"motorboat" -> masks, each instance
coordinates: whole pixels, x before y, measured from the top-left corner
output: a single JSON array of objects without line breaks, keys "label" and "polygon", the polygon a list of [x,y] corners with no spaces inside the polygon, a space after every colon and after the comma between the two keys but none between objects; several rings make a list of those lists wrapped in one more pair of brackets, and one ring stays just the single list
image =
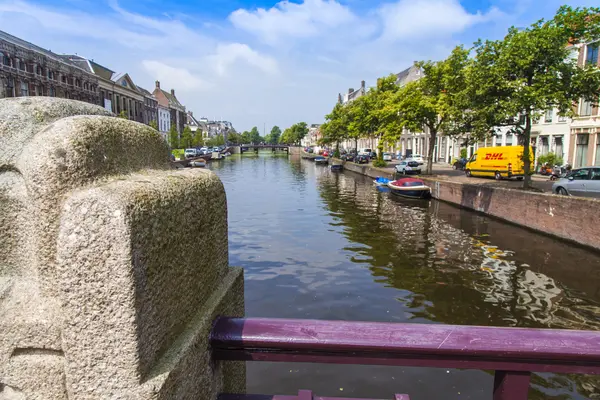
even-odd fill
[{"label": "motorboat", "polygon": [[392,181],[391,179],[379,176],[373,181],[377,186],[388,186],[388,184]]},{"label": "motorboat", "polygon": [[328,159],[326,157],[318,156],[319,157],[315,157],[314,162],[317,164],[325,165],[328,164]]},{"label": "motorboat", "polygon": [[342,171],[343,169],[343,165],[341,164],[334,164],[330,166],[331,170],[334,171]]},{"label": "motorboat", "polygon": [[414,178],[402,178],[395,181],[388,183],[388,186],[391,190],[392,194],[404,197],[411,198],[420,199],[429,198],[431,195],[431,190],[429,186],[425,185],[424,181],[420,179]]},{"label": "motorboat", "polygon": [[192,167],[202,167],[200,168],[206,167],[206,161],[203,159],[198,159],[196,160],[190,161],[189,164]]}]

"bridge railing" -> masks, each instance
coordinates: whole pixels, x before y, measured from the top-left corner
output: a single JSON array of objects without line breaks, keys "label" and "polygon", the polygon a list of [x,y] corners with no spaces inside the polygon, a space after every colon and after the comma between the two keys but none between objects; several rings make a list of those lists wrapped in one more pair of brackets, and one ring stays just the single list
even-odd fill
[{"label": "bridge railing", "polygon": [[[580,374],[600,374],[600,332],[590,331],[417,324],[379,323],[311,320],[237,318],[220,318],[215,323],[211,336],[211,344],[214,360],[234,360],[284,362],[298,362],[405,366],[495,370],[493,400],[527,400],[531,372],[575,373]],[[311,399],[311,392],[301,391],[298,396],[223,396],[223,399],[267,399],[298,400]],[[396,395],[396,398],[408,399],[408,395]]]}]

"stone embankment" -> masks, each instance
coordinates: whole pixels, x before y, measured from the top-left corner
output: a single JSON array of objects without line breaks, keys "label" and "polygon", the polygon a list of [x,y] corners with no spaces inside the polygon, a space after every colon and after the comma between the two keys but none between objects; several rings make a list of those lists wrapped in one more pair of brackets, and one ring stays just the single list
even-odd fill
[{"label": "stone embankment", "polygon": [[[421,177],[432,187],[432,196],[437,199],[451,203],[489,215],[528,228],[600,250],[600,237],[597,233],[600,225],[600,200],[580,197],[568,197],[542,193],[535,193],[516,189],[492,187],[481,184],[457,182],[448,177]],[[387,169],[376,168],[371,165],[360,165],[350,162],[343,162],[346,170],[372,177],[382,176],[392,178],[394,174]],[[481,180],[482,184],[489,181]]]}]

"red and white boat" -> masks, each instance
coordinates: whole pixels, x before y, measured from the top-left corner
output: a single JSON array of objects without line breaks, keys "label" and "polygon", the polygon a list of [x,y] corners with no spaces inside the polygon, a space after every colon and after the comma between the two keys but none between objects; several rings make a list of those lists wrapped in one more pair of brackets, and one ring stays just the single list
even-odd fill
[{"label": "red and white boat", "polygon": [[431,195],[431,190],[429,186],[425,185],[424,181],[420,179],[414,178],[402,178],[395,181],[387,183],[393,195],[396,195],[409,198],[420,199],[429,198]]}]

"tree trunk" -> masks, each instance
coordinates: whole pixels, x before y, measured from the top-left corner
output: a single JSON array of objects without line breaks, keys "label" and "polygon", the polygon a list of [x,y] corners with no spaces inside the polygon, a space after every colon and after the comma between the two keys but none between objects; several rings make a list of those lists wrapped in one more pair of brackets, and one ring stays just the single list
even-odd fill
[{"label": "tree trunk", "polygon": [[379,136],[377,149],[378,147],[377,155],[377,159],[381,161],[383,161],[383,142],[380,134]]},{"label": "tree trunk", "polygon": [[525,128],[523,134],[524,141],[523,142],[524,150],[523,155],[524,177],[523,184],[523,188],[527,189],[531,188],[531,176],[530,172],[531,168],[531,158],[529,157],[530,151],[531,122],[531,112],[528,110],[526,114],[526,121]]},{"label": "tree trunk", "polygon": [[355,137],[355,147],[354,145],[355,154],[358,154],[358,137]]},{"label": "tree trunk", "polygon": [[429,146],[428,151],[426,174],[431,175],[432,173],[433,154],[437,135],[437,130],[433,129],[430,128]]}]

